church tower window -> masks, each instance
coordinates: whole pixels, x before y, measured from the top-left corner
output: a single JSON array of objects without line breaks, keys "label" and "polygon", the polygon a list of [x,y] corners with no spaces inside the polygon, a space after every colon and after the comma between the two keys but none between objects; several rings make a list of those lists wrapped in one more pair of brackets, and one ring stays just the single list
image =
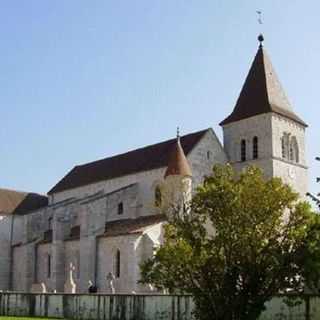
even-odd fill
[{"label": "church tower window", "polygon": [[288,160],[292,160],[293,156],[293,151],[291,148],[290,137],[290,133],[288,133],[284,132],[282,137],[281,139],[282,157],[284,159]]},{"label": "church tower window", "polygon": [[290,156],[290,161],[294,161],[294,152],[292,142],[290,144],[289,154]]},{"label": "church tower window", "polygon": [[281,144],[282,158],[285,159],[286,157],[286,147],[285,142],[285,138],[284,135],[281,139]]},{"label": "church tower window", "polygon": [[258,138],[256,135],[253,139],[253,159],[257,159],[258,157]]},{"label": "church tower window", "polygon": [[295,136],[291,138],[290,145],[290,160],[295,162],[298,163],[299,163],[299,150],[297,140]]},{"label": "church tower window", "polygon": [[246,142],[243,138],[243,140],[241,140],[241,161],[246,161]]}]

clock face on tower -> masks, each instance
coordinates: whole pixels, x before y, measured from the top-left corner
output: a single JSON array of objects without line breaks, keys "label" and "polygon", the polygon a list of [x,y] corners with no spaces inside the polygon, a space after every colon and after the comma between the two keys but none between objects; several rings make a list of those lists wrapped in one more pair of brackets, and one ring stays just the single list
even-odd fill
[{"label": "clock face on tower", "polygon": [[295,168],[292,166],[291,165],[288,169],[288,175],[290,179],[294,179],[296,176]]}]

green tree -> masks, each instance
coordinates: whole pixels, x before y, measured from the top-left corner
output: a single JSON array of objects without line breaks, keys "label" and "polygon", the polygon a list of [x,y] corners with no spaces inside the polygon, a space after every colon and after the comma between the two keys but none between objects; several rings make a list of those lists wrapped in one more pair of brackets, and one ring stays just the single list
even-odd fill
[{"label": "green tree", "polygon": [[319,247],[319,219],[312,213],[308,203],[299,201],[297,195],[277,177],[266,181],[259,169],[251,167],[238,176],[230,166],[215,166],[212,176],[206,178],[204,183],[196,192],[190,205],[183,208],[175,208],[175,213],[165,227],[165,243],[156,251],[155,255],[141,265],[141,283],[153,283],[158,289],[167,289],[171,292],[192,294],[194,298],[196,318],[202,320],[213,319],[220,320],[257,319],[264,309],[264,303],[278,293],[285,292],[289,289],[301,290],[305,285],[311,269],[305,263],[305,258],[314,269],[320,259],[319,250],[312,250]]}]

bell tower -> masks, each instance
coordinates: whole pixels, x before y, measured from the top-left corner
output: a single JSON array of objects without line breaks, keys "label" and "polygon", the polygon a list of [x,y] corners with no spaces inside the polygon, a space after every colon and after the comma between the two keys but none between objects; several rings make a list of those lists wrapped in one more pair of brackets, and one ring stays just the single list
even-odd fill
[{"label": "bell tower", "polygon": [[224,147],[230,162],[237,171],[249,165],[255,165],[261,168],[267,177],[281,177],[285,183],[290,184],[302,197],[306,194],[308,187],[307,170],[305,152],[305,130],[307,126],[305,122],[295,114],[284,91],[263,45],[264,37],[259,35],[259,47],[234,108],[230,115],[219,124],[223,127]]}]

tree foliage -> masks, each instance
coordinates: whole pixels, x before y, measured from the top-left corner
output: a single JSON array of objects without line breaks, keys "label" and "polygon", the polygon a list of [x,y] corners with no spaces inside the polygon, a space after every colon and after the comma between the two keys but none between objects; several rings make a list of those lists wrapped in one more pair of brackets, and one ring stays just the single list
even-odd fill
[{"label": "tree foliage", "polygon": [[203,185],[199,187],[190,204],[182,208],[178,208],[165,227],[165,243],[156,251],[155,255],[141,265],[141,283],[151,283],[160,289],[167,289],[171,292],[188,293],[194,296],[196,318],[201,320],[214,319],[220,320],[257,319],[264,308],[264,303],[274,295],[292,289],[301,291],[308,282],[317,283],[320,258],[320,225],[318,217],[312,213],[309,204],[298,200],[298,195],[294,192],[277,177],[266,181],[258,168],[250,167],[239,175],[229,166],[215,166],[212,176],[206,178]]}]

